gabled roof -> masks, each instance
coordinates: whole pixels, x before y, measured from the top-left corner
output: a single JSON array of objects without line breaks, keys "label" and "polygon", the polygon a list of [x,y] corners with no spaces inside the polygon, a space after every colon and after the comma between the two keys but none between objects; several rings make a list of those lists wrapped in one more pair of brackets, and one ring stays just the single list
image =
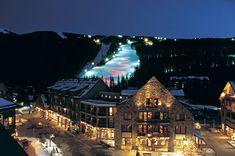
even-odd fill
[{"label": "gabled roof", "polygon": [[62,80],[57,82],[52,86],[51,86],[47,88],[52,89],[60,91],[68,91],[73,92],[77,95],[74,96],[77,98],[81,98],[87,94],[98,82],[102,81],[101,79],[87,78],[82,78],[78,79]]},{"label": "gabled roof", "polygon": [[176,97],[184,97],[185,96],[184,91],[183,89],[170,89],[171,94]]},{"label": "gabled roof", "polygon": [[17,107],[18,107],[18,105],[14,103],[3,98],[0,98],[0,112],[2,110],[9,109],[13,109]]},{"label": "gabled roof", "polygon": [[226,95],[235,93],[235,85],[234,81],[228,81],[225,86],[219,98],[220,100]]},{"label": "gabled roof", "polygon": [[229,81],[229,82],[231,85],[234,91],[235,91],[235,82],[233,81]]},{"label": "gabled roof", "polygon": [[85,100],[84,100],[81,102],[86,104],[98,106],[108,107],[112,107],[116,106],[117,102],[109,101],[102,100],[92,99],[87,99]]},{"label": "gabled roof", "polygon": [[158,99],[167,106],[171,106],[175,98],[159,81],[153,76],[144,86],[140,88],[134,96],[134,100],[137,105],[139,106],[145,103],[146,102],[144,97],[149,98],[156,98]]}]

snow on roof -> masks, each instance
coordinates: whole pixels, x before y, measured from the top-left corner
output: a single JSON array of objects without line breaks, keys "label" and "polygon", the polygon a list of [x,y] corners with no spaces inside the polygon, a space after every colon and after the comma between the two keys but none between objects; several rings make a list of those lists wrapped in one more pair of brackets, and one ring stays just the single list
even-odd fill
[{"label": "snow on roof", "polygon": [[67,37],[62,33],[64,32],[57,32],[58,35],[63,39],[67,39]]},{"label": "snow on roof", "polygon": [[216,110],[220,110],[220,108],[219,107],[211,106],[213,105],[208,105],[194,104],[189,103],[189,101],[187,100],[179,100],[181,103],[189,106],[193,109],[197,110],[200,109],[205,109]]},{"label": "snow on roof", "polygon": [[10,33],[4,29],[0,28],[0,33],[6,34]]},{"label": "snow on roof", "polygon": [[230,83],[233,89],[235,90],[235,82],[234,81],[230,81]]},{"label": "snow on roof", "polygon": [[41,97],[43,104],[46,104],[47,103],[47,99],[45,95],[43,94],[42,93]]},{"label": "snow on roof", "polygon": [[179,97],[180,96],[181,97],[185,96],[183,89],[170,89],[171,94],[174,96],[178,96]]},{"label": "snow on roof", "polygon": [[171,75],[170,80],[176,80],[189,79],[194,79],[205,80],[209,80],[209,77],[207,76],[172,76]]},{"label": "snow on roof", "polygon": [[91,99],[87,99],[87,100],[82,101],[82,103],[89,104],[89,105],[104,106],[116,106],[117,102],[108,101],[100,100]]},{"label": "snow on roof", "polygon": [[16,108],[17,106],[18,105],[14,103],[5,99],[1,98],[0,99],[0,110],[2,110],[10,108]]},{"label": "snow on roof", "polygon": [[66,91],[66,90],[68,91],[77,92],[77,96],[74,97],[79,98],[83,96],[90,91],[91,87],[92,89],[93,87],[100,79],[91,79],[93,78],[88,79],[84,79],[80,78],[81,79],[76,79],[62,80],[57,82],[52,86],[48,87],[49,89],[53,89],[61,91]]},{"label": "snow on roof", "polygon": [[136,93],[138,89],[136,88],[127,88],[129,89],[121,90],[121,95],[131,96],[135,94]]}]

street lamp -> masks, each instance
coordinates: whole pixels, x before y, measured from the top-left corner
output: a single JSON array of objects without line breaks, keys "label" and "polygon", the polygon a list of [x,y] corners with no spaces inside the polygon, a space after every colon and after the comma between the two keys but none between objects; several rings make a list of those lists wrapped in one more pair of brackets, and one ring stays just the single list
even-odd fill
[{"label": "street lamp", "polygon": [[52,138],[56,137],[53,135],[55,134],[51,134],[50,137],[50,148],[51,146]]}]

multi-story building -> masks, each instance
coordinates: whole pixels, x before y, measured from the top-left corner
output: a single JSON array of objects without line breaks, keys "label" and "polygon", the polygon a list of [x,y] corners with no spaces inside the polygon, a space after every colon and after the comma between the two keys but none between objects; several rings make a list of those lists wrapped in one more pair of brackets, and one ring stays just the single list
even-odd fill
[{"label": "multi-story building", "polygon": [[184,141],[192,138],[193,134],[194,120],[192,114],[180,103],[176,99],[154,76],[141,88],[138,90],[132,88],[121,92],[111,92],[105,83],[103,83],[101,79],[85,79],[64,81],[60,81],[49,88],[48,99],[44,96],[40,97],[45,109],[48,108],[46,112],[46,117],[52,119],[60,126],[66,129],[71,129],[76,121],[79,131],[86,133],[92,138],[103,142],[115,147],[116,149],[131,150],[146,151],[149,153],[154,152],[165,152],[182,151]]},{"label": "multi-story building", "polygon": [[100,95],[99,91],[110,91],[109,87],[100,79],[95,79],[89,78],[91,79],[78,79],[62,80],[57,82],[52,86],[48,87],[48,93],[47,97],[43,96],[39,96],[38,103],[38,105],[42,105],[43,109],[47,109],[47,111],[42,111],[43,114],[44,112],[45,117],[51,119],[56,122],[57,125],[65,129],[69,130],[72,128],[76,128],[80,127],[80,118],[81,114],[80,107],[80,102],[85,99],[87,99],[91,97],[97,97]]},{"label": "multi-story building", "polygon": [[235,135],[235,84],[233,81],[229,81],[225,86],[221,94],[219,100],[220,98],[221,111],[221,115],[222,129],[228,136],[232,136]]},{"label": "multi-story building", "polygon": [[1,124],[6,128],[4,129],[8,130],[11,134],[15,132],[15,108],[19,107],[18,106],[18,105],[5,99],[1,98],[0,99],[0,124]]},{"label": "multi-story building", "polygon": [[86,133],[87,134],[92,138],[97,140],[98,141],[102,141],[114,146],[114,115],[116,112],[116,105],[119,103],[117,102],[98,99],[89,99],[81,101],[81,127],[81,131]]},{"label": "multi-story building", "polygon": [[116,149],[130,150],[147,151],[146,153],[157,152],[166,152],[183,151],[184,145],[184,140],[191,139],[193,135],[194,119],[192,115],[182,104],[178,102],[166,88],[153,76],[143,87],[138,90],[134,96],[121,102],[117,107],[117,111],[115,115],[115,145]]}]

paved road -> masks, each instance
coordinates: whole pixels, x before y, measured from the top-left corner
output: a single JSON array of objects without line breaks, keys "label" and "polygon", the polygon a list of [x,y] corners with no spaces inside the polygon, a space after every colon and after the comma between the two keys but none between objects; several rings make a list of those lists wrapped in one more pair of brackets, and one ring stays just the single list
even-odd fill
[{"label": "paved road", "polygon": [[214,133],[206,130],[202,130],[201,133],[202,135],[205,139],[207,143],[208,144],[212,147],[211,148],[215,150],[216,154],[216,156],[235,156],[235,148],[230,145],[227,141],[231,139],[230,138],[226,136],[219,132],[220,133]]},{"label": "paved road", "polygon": [[[24,118],[29,119],[29,120],[22,125],[24,126],[19,126],[17,127],[18,133],[20,137],[40,137],[40,134],[44,134],[48,139],[50,134],[54,134],[55,138],[52,139],[63,152],[65,156],[106,156],[111,155],[110,153],[110,149],[108,149],[102,145],[97,143],[96,141],[90,139],[84,134],[76,135],[78,136],[73,137],[67,134],[64,130],[56,128],[48,123],[48,121],[44,119],[40,118],[35,118],[31,115]],[[36,128],[33,134],[33,129],[30,127],[33,125],[40,122],[44,125],[40,128]]]}]

